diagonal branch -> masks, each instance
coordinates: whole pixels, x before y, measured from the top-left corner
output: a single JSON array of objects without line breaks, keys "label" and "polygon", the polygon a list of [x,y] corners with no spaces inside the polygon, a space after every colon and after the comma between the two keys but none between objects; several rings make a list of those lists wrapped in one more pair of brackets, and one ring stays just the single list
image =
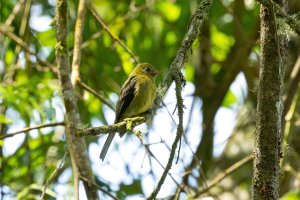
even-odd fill
[{"label": "diagonal branch", "polygon": [[240,168],[253,159],[253,155],[251,154],[250,154],[232,165],[226,169],[222,173],[218,175],[210,182],[209,186],[198,192],[193,196],[193,198],[197,198],[201,195],[207,192],[212,188],[216,186],[218,184],[225,178],[232,173]]},{"label": "diagonal branch", "polygon": [[6,20],[4,24],[4,25],[8,27],[9,26],[11,25],[17,15],[22,8],[23,4],[24,4],[25,0],[19,0],[14,7],[11,13],[7,19]]},{"label": "diagonal branch", "polygon": [[106,99],[105,98],[105,97],[94,90],[82,81],[79,79],[77,79],[77,83],[85,90],[89,92],[98,98],[102,103],[106,105],[114,111],[115,111],[115,109],[113,105]]},{"label": "diagonal branch", "polygon": [[156,197],[161,188],[161,187],[165,180],[168,173],[172,166],[172,162],[174,158],[176,150],[177,147],[181,137],[183,134],[183,107],[184,109],[183,101],[181,93],[182,93],[182,87],[185,83],[183,79],[182,80],[182,75],[180,71],[179,71],[175,73],[174,72],[174,76],[176,88],[176,95],[178,111],[179,124],[178,124],[176,136],[172,146],[169,159],[164,171],[155,189],[154,190],[147,199],[149,200],[154,199],[156,199]]},{"label": "diagonal branch", "polygon": [[26,43],[20,38],[13,33],[8,30],[7,29],[5,26],[0,26],[0,33],[7,36],[8,37],[27,52],[30,54],[35,56],[38,62],[50,68],[52,71],[57,72],[56,68],[57,67],[47,61],[44,60],[39,57],[36,52],[32,51]]},{"label": "diagonal branch", "polygon": [[93,183],[89,182],[89,181],[88,179],[82,176],[80,176],[80,179],[86,182],[87,182],[92,185],[100,191],[112,198],[114,200],[119,200],[118,198],[113,195],[108,191],[104,189],[100,186],[95,183],[91,182]]},{"label": "diagonal branch", "polygon": [[46,191],[48,186],[55,177],[59,171],[63,166],[65,162],[66,158],[68,154],[68,152],[66,151],[63,157],[57,165],[55,169],[47,180],[44,186],[44,188],[40,198],[40,200],[43,200],[45,197]]},{"label": "diagonal branch", "polygon": [[137,65],[139,63],[138,58],[138,57],[134,55],[134,54],[120,39],[111,32],[107,26],[100,17],[97,13],[95,9],[91,6],[89,4],[88,8],[94,17],[100,24],[104,30],[108,33],[110,37],[120,45],[132,58]]}]

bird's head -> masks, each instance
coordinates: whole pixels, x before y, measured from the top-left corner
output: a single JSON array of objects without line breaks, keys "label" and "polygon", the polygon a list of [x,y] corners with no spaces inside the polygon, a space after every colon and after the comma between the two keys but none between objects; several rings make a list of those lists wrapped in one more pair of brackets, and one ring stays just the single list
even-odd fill
[{"label": "bird's head", "polygon": [[140,63],[142,64],[138,64],[136,68],[134,69],[133,73],[136,74],[144,75],[150,77],[148,78],[153,78],[159,74],[159,71],[154,67],[150,64],[146,63]]}]

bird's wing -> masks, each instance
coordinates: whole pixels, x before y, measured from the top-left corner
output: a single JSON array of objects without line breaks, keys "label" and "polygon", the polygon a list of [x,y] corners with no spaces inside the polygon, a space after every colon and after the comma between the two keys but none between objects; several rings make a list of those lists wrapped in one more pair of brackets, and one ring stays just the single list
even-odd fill
[{"label": "bird's wing", "polygon": [[115,123],[119,122],[121,120],[122,116],[131,102],[134,97],[135,93],[135,87],[137,82],[137,78],[136,76],[132,76],[127,80],[121,89],[119,99],[117,104],[116,113]]}]

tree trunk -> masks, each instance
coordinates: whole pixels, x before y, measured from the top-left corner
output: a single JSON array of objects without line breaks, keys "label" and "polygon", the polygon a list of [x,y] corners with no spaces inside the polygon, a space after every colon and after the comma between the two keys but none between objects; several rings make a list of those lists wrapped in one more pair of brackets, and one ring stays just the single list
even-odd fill
[{"label": "tree trunk", "polygon": [[254,162],[254,171],[252,187],[252,198],[255,200],[279,199],[279,183],[280,167],[279,163],[282,155],[281,147],[282,113],[283,104],[282,100],[283,86],[283,64],[285,59],[281,56],[284,52],[282,48],[282,40],[278,36],[275,19],[275,15],[272,5],[267,6],[263,5],[262,4],[260,12],[261,24],[260,38],[261,46],[260,67],[260,71],[258,91],[257,118],[255,139]]},{"label": "tree trunk", "polygon": [[77,106],[75,93],[71,82],[70,75],[70,67],[68,53],[67,37],[68,31],[67,26],[68,28],[68,9],[67,0],[56,0],[56,17],[57,35],[56,33],[57,41],[57,50],[56,54],[58,65],[58,70],[59,80],[62,91],[62,95],[65,106],[66,112],[66,122],[67,124],[66,129],[66,134],[68,150],[71,158],[72,165],[75,185],[74,189],[75,193],[75,199],[79,199],[78,190],[78,180],[84,176],[84,181],[83,181],[87,199],[91,200],[95,199],[99,199],[97,190],[94,186],[94,177],[91,170],[90,163],[88,158],[86,144],[83,138],[76,137],[76,125],[80,125],[80,118],[78,108]]}]

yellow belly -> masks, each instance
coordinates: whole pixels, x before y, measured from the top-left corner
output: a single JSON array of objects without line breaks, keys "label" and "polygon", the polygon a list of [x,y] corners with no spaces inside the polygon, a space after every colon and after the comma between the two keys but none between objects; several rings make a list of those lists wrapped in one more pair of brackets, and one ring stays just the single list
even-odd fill
[{"label": "yellow belly", "polygon": [[148,78],[144,78],[139,80],[138,81],[138,87],[136,87],[135,94],[135,95],[132,101],[126,110],[131,112],[126,112],[126,113],[124,117],[131,117],[139,115],[145,112],[151,108],[153,104],[156,94],[156,87],[154,81]]}]

